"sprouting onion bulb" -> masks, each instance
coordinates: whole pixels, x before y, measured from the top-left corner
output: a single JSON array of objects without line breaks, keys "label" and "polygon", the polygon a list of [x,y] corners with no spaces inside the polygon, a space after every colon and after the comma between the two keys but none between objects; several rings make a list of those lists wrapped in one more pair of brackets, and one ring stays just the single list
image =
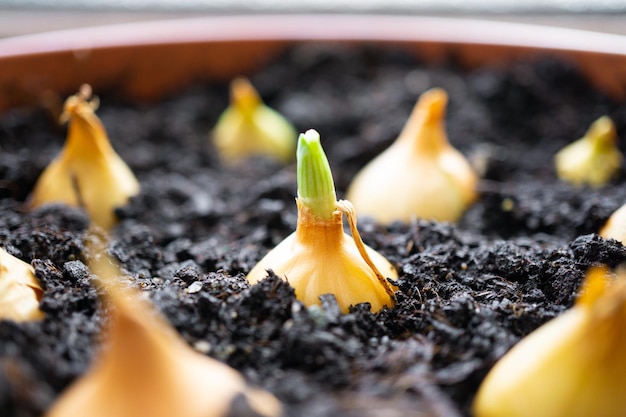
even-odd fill
[{"label": "sprouting onion bulb", "polygon": [[[368,301],[373,311],[378,311],[385,306],[392,307],[394,303],[393,291],[386,278],[398,278],[395,269],[383,256],[363,243],[356,227],[356,215],[352,206],[348,201],[337,201],[330,166],[320,143],[320,135],[314,130],[309,130],[299,137],[297,150],[298,220],[296,231],[286,238],[267,254],[248,274],[247,279],[253,284],[266,277],[269,269],[288,281],[295,290],[296,297],[308,306],[320,304],[319,295],[334,294],[342,311],[347,313],[351,305]],[[342,217],[345,213],[353,236],[344,233]]]},{"label": "sprouting onion bulb", "polygon": [[35,276],[34,269],[31,265],[11,255],[2,248],[0,248],[0,320],[5,319],[16,321],[26,321],[37,320],[43,318],[44,314],[39,308],[39,304],[43,295],[43,291]]},{"label": "sprouting onion bulb", "polygon": [[605,224],[600,231],[599,235],[606,239],[614,239],[620,242],[624,245],[626,245],[626,204],[624,204],[611,215]]},{"label": "sprouting onion bulb", "polygon": [[526,417],[531,416],[554,417],[586,417],[590,416],[619,417],[626,416],[626,306],[626,276],[622,270],[616,278],[611,279],[605,269],[597,268],[590,270],[585,281],[582,295],[571,309],[541,327],[521,341],[495,365],[483,382],[477,394],[473,407],[475,417]]},{"label": "sprouting onion bulb", "polygon": [[244,379],[238,372],[224,364],[194,351],[156,311],[136,292],[116,282],[119,272],[106,256],[102,256],[90,266],[99,277],[106,294],[105,300],[109,305],[109,314],[104,343],[91,368],[71,386],[61,396],[48,412],[47,417],[66,417],[70,416],[93,417],[173,417],[227,417],[234,399],[247,401],[250,416],[275,417],[282,415],[282,407],[276,398],[268,392],[248,387]]},{"label": "sprouting onion bulb", "polygon": [[602,116],[592,124],[583,137],[561,149],[555,156],[555,166],[558,177],[562,180],[577,186],[583,186],[600,187],[606,185],[619,170],[622,163],[623,157],[617,146],[617,134],[613,121],[607,116]]},{"label": "sprouting onion bulb", "polygon": [[61,152],[49,165],[40,176],[31,197],[30,204],[32,208],[51,203],[61,203],[84,208],[89,215],[92,222],[106,230],[110,229],[117,221],[114,210],[128,202],[129,198],[139,193],[140,185],[130,169],[112,148],[103,125],[94,112],[98,105],[97,99],[91,99],[91,88],[87,85],[83,85],[78,93],[66,100],[61,120],[70,122],[67,139]]},{"label": "sprouting onion bulb", "polygon": [[221,114],[213,131],[213,137],[214,143],[223,159],[230,162],[254,156],[266,156],[285,163],[292,161],[296,145],[297,131],[286,118],[276,111],[265,105],[252,85],[246,78],[235,78],[231,84],[231,102],[229,107]]},{"label": "sprouting onion bulb", "polygon": [[393,144],[364,167],[357,175],[348,190],[347,199],[353,202],[360,215],[370,216],[385,225],[395,221],[408,222],[415,218],[442,221],[457,221],[462,215],[470,204],[476,200],[478,177],[465,157],[450,144],[447,137],[444,121],[447,99],[447,94],[442,88],[432,88],[421,95],[400,135]]}]

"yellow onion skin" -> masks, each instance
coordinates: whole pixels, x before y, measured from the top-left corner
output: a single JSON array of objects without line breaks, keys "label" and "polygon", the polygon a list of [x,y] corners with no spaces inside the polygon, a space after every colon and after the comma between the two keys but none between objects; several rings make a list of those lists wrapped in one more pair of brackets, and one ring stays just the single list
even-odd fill
[{"label": "yellow onion skin", "polygon": [[35,186],[29,202],[31,209],[50,203],[61,203],[84,208],[89,215],[92,222],[106,230],[111,229],[118,220],[113,210],[128,203],[129,198],[139,193],[140,185],[131,170],[113,149],[101,121],[94,113],[93,106],[82,97],[72,96],[66,101],[65,114],[69,118],[70,123],[67,140],[61,152],[42,173]]},{"label": "yellow onion skin", "polygon": [[[605,284],[596,282],[587,286],[590,294],[568,311],[539,328],[521,341],[495,365],[483,382],[474,401],[473,409],[475,417],[526,417],[531,416],[554,417],[586,417],[590,416],[621,417],[626,415],[626,317],[626,288],[622,281],[615,292],[591,287]],[[598,280],[597,276],[587,281]]]},{"label": "yellow onion skin", "polygon": [[605,224],[601,229],[599,233],[603,238],[608,239],[614,239],[620,242],[624,245],[626,245],[626,204],[622,206],[611,215]]},{"label": "yellow onion skin", "polygon": [[263,417],[280,417],[283,408],[274,396],[265,391],[248,387],[242,375],[232,368],[193,350],[149,304],[137,294],[125,288],[115,288],[116,283],[104,283],[111,311],[102,349],[91,368],[62,394],[47,413],[45,417],[66,417],[70,416],[93,417],[173,417],[227,417],[234,398],[242,395],[257,415]]},{"label": "yellow onion skin", "polygon": [[558,177],[562,180],[576,186],[587,186],[599,188],[607,184],[616,174],[622,165],[623,157],[617,146],[617,134],[613,121],[607,116],[603,116],[593,123],[583,137],[562,148],[554,157],[555,167]]},{"label": "yellow onion skin", "polygon": [[416,218],[440,221],[458,221],[469,205],[477,199],[477,189],[478,177],[465,157],[457,150],[449,144],[444,124],[444,119],[447,96],[444,90],[433,89],[424,93],[416,105],[410,118],[397,140],[388,148],[370,162],[357,174],[348,190],[346,199],[353,203],[360,215],[372,217],[384,225],[399,221],[407,223]]},{"label": "yellow onion skin", "polygon": [[287,119],[275,110],[265,105],[254,88],[247,79],[239,78],[233,81],[231,88],[231,104],[220,116],[212,133],[214,143],[222,159],[230,164],[257,155],[272,158],[283,163],[291,162],[294,158],[296,145],[297,132]]},{"label": "yellow onion skin", "polygon": [[0,319],[11,320],[20,322],[25,321],[39,320],[44,317],[44,313],[38,308],[43,294],[43,290],[36,278],[34,268],[29,264],[11,255],[2,248],[0,248]]},{"label": "yellow onion skin", "polygon": [[[247,277],[249,283],[254,284],[267,276],[267,270],[271,269],[279,276],[287,280],[295,290],[296,297],[307,306],[320,304],[319,296],[325,294],[334,294],[343,313],[349,312],[350,306],[364,302],[370,302],[372,311],[377,312],[385,306],[393,308],[394,302],[387,290],[381,284],[372,269],[361,256],[352,238],[343,231],[341,211],[335,211],[330,219],[318,218],[312,215],[298,198],[298,222],[296,230],[273,249],[251,270]],[[397,275],[394,268],[383,256],[366,245],[365,249],[370,258],[384,277],[395,279]]]}]

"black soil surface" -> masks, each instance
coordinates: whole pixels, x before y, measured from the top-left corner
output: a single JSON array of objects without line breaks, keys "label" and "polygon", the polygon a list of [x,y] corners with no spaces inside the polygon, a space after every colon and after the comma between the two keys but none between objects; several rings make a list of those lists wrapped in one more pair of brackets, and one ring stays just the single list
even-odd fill
[{"label": "black soil surface", "polygon": [[[330,160],[340,198],[357,170],[392,142],[402,127],[419,93],[437,85],[449,91],[448,130],[451,143],[483,167],[480,198],[458,225],[421,221],[384,227],[364,218],[359,223],[364,241],[387,256],[398,268],[397,306],[373,315],[366,304],[356,305],[350,314],[341,315],[332,296],[323,296],[321,308],[304,308],[288,285],[273,275],[251,288],[244,276],[267,251],[296,228],[295,165],[281,166],[259,158],[235,167],[221,165],[207,135],[229,99],[226,85],[200,85],[155,104],[128,104],[110,92],[101,92],[101,116],[115,148],[133,169],[143,186],[141,194],[119,211],[120,223],[112,232],[109,252],[120,261],[125,273],[143,290],[191,346],[240,370],[249,381],[273,392],[287,405],[287,416],[466,416],[480,381],[497,359],[521,338],[572,305],[587,267],[598,264],[618,265],[626,260],[626,251],[620,243],[604,240],[595,234],[610,214],[626,201],[626,176],[623,171],[609,186],[596,190],[574,188],[557,180],[551,158],[558,149],[582,135],[592,121],[605,114],[614,118],[621,138],[626,138],[626,107],[591,87],[572,65],[544,57],[518,63],[505,70],[484,68],[464,73],[453,62],[433,69],[400,50],[360,47],[356,49],[309,44],[293,48],[251,78],[267,103],[291,119],[300,131],[317,128]],[[23,206],[40,172],[61,148],[65,133],[47,110],[14,110],[0,116],[0,246],[34,266],[45,291],[41,306],[47,318],[35,323],[0,322],[0,414],[4,417],[33,417],[41,415],[56,397],[88,367],[95,351],[104,315],[88,266],[87,217],[81,210],[53,205],[28,213]]]}]

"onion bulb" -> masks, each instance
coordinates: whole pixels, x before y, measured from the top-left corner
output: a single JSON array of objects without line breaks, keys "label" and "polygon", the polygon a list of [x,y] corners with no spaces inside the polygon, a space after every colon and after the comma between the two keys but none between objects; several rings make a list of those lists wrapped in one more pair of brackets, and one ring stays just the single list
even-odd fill
[{"label": "onion bulb", "polygon": [[250,416],[275,417],[282,415],[282,408],[277,399],[268,392],[248,387],[244,379],[238,372],[224,364],[194,351],[148,303],[131,289],[121,287],[120,283],[114,281],[120,273],[107,257],[102,256],[90,266],[99,277],[106,293],[105,299],[110,306],[104,346],[97,356],[91,368],[62,394],[47,413],[46,417],[66,417],[70,416],[93,417],[173,417],[227,417],[234,400],[241,406],[242,399],[248,406]]},{"label": "onion bulb", "polygon": [[621,417],[626,415],[626,306],[626,275],[621,271],[615,279],[611,279],[603,268],[594,268],[587,274],[582,295],[571,309],[541,327],[523,339],[497,363],[484,380],[475,398],[473,408],[475,417],[526,417],[531,416],[554,417],[586,417],[590,416]]},{"label": "onion bulb", "polygon": [[[393,292],[387,278],[398,278],[394,268],[383,256],[363,243],[356,227],[356,214],[350,202],[336,200],[334,184],[328,161],[321,146],[319,134],[314,129],[300,135],[298,142],[297,159],[298,196],[296,200],[298,211],[298,219],[296,231],[286,238],[267,254],[247,275],[249,282],[253,284],[266,277],[269,269],[287,281],[295,290],[296,297],[308,306],[320,303],[319,296],[325,294],[334,294],[342,311],[347,313],[351,305],[368,301],[373,311],[378,311],[385,306],[392,307],[394,303]],[[343,214],[348,218],[352,237],[343,232]]]},{"label": "onion bulb", "polygon": [[617,134],[613,121],[607,116],[603,116],[593,123],[583,137],[561,149],[555,156],[555,165],[557,174],[560,179],[577,186],[586,185],[597,188],[605,185],[620,169],[623,157],[617,146]]},{"label": "onion bulb", "polygon": [[295,129],[282,115],[264,104],[256,90],[246,78],[237,78],[231,82],[231,104],[220,116],[212,133],[215,146],[224,160],[231,162],[257,155],[269,157],[285,163],[292,161],[295,149],[297,133]]},{"label": "onion bulb", "polygon": [[31,265],[11,255],[2,248],[0,248],[0,319],[7,319],[17,321],[24,321],[37,320],[43,318],[43,312],[38,308],[43,295],[43,291],[35,276],[34,269]]},{"label": "onion bulb", "polygon": [[414,218],[442,221],[457,221],[476,198],[478,177],[465,157],[449,143],[445,129],[444,120],[447,101],[447,94],[442,88],[432,88],[421,95],[400,135],[393,144],[364,167],[354,179],[347,192],[347,199],[353,202],[360,215],[370,216],[385,225],[395,221],[409,222]]},{"label": "onion bulb", "polygon": [[70,122],[67,139],[61,152],[42,173],[36,184],[30,200],[31,209],[50,203],[61,203],[84,208],[89,215],[93,223],[108,231],[118,221],[113,210],[128,203],[129,198],[139,193],[140,185],[130,169],[113,149],[101,121],[94,112],[98,106],[98,99],[91,99],[91,88],[87,85],[83,85],[78,93],[66,100],[61,120]]},{"label": "onion bulb", "polygon": [[614,239],[620,242],[624,245],[626,245],[626,204],[624,204],[611,215],[605,224],[601,229],[599,233],[600,236],[606,239]]}]

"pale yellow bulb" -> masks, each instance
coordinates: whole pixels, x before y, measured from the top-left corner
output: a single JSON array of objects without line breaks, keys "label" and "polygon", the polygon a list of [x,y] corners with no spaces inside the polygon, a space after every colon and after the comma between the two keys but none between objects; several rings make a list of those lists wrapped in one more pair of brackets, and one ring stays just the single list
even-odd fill
[{"label": "pale yellow bulb", "polygon": [[220,116],[213,131],[213,138],[215,146],[224,160],[231,162],[257,155],[269,157],[286,163],[294,159],[297,135],[295,128],[278,112],[265,105],[254,88],[246,78],[236,78],[231,85],[231,104]]},{"label": "pale yellow bulb", "polygon": [[139,193],[140,186],[131,170],[112,148],[103,125],[94,112],[98,101],[88,101],[92,91],[85,85],[78,94],[67,99],[62,117],[70,122],[67,140],[61,152],[42,173],[31,195],[30,206],[34,208],[51,203],[60,203],[85,209],[93,223],[107,230],[113,227],[117,220],[115,209],[128,203],[129,198]]},{"label": "pale yellow bulb", "polygon": [[594,187],[604,186],[617,173],[621,166],[623,157],[617,146],[617,136],[614,124],[608,116],[603,116],[594,122],[583,137],[561,149],[555,156],[555,167],[559,178],[576,186],[588,185]]},{"label": "pale yellow bulb", "polygon": [[[307,306],[320,304],[319,296],[325,294],[334,294],[343,313],[348,312],[350,307],[358,303],[369,302],[373,312],[379,311],[385,306],[392,307],[394,303],[393,296],[388,283],[383,283],[372,268],[363,258],[353,238],[343,231],[342,213],[338,210],[334,212],[331,219],[317,218],[311,214],[298,198],[298,225],[296,231],[286,238],[266,255],[250,272],[247,277],[248,281],[253,284],[266,277],[268,268],[284,279],[294,288],[296,297]],[[397,273],[391,264],[381,255],[370,247],[364,246],[367,254],[383,278],[397,278]]]},{"label": "pale yellow bulb", "polygon": [[384,224],[388,224],[394,221],[408,222],[415,218],[443,221],[457,221],[476,198],[478,177],[465,157],[448,142],[444,121],[447,98],[447,93],[443,89],[434,88],[422,94],[398,139],[387,149],[364,167],[354,179],[347,192],[347,199],[354,204],[360,215],[369,216]]},{"label": "pale yellow bulb", "polygon": [[241,396],[259,417],[279,417],[282,412],[282,407],[276,398],[268,392],[248,387],[242,375],[226,365],[193,350],[159,314],[137,293],[115,282],[119,273],[105,256],[90,265],[100,278],[110,305],[108,322],[102,349],[95,359],[92,367],[65,392],[47,413],[46,417],[67,417],[71,416],[90,417],[226,417],[235,398]]},{"label": "pale yellow bulb", "polygon": [[11,255],[0,247],[0,319],[7,319],[17,321],[24,321],[37,320],[43,318],[44,314],[39,308],[40,301],[43,295],[43,291],[35,276],[34,267]]},{"label": "pale yellow bulb", "polygon": [[624,245],[626,245],[626,204],[623,205],[611,215],[605,224],[602,228],[599,233],[603,238],[607,239],[611,238],[621,242]]},{"label": "pale yellow bulb", "polygon": [[539,328],[521,341],[495,365],[483,382],[475,398],[473,409],[475,417],[526,417],[530,416],[553,417],[622,417],[626,415],[626,347],[626,277],[622,273],[615,282],[609,282],[603,269],[595,269],[589,273],[583,295],[573,308]]}]

